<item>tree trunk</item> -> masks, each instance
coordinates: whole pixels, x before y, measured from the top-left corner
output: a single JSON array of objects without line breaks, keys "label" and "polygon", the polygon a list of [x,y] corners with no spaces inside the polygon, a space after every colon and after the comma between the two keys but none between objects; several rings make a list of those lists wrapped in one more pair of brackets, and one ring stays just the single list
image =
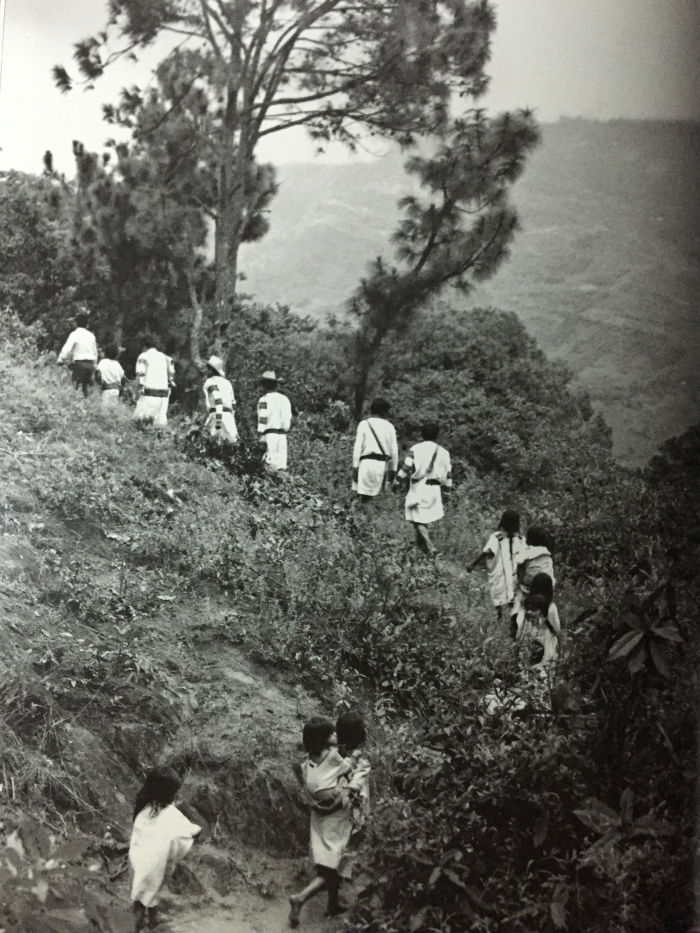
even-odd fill
[{"label": "tree trunk", "polygon": [[188,271],[188,285],[192,314],[190,333],[190,354],[192,362],[196,369],[201,373],[205,370],[205,364],[201,356],[200,348],[201,344],[201,331],[203,319],[203,310],[197,295],[196,290],[191,274]]},{"label": "tree trunk", "polygon": [[370,378],[379,350],[387,331],[376,327],[373,336],[369,336],[371,325],[365,324],[361,328],[358,338],[356,380],[355,385],[353,415],[357,421],[361,420],[363,407],[367,397]]}]

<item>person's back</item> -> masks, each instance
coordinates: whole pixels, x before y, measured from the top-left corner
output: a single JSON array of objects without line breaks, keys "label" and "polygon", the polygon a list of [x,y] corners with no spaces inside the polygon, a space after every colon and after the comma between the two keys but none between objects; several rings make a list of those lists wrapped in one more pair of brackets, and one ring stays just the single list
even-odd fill
[{"label": "person's back", "polygon": [[82,389],[84,395],[87,396],[89,387],[92,382],[98,357],[97,344],[94,334],[87,327],[88,315],[84,310],[77,314],[75,319],[77,326],[70,334],[58,356],[58,364],[69,363],[73,385],[77,388]]},{"label": "person's back", "polygon": [[[171,386],[174,386],[174,363],[169,357],[151,345],[145,350],[137,358],[135,370],[141,393],[134,411],[134,420],[141,425],[151,423],[157,427],[165,427],[167,423],[167,413]],[[145,340],[146,345],[152,344],[150,340]]]},{"label": "person's back", "polygon": [[352,489],[358,493],[361,501],[367,501],[379,495],[387,478],[390,483],[398,470],[398,447],[395,428],[385,416],[389,410],[389,404],[383,399],[375,399],[372,403],[369,416],[358,423],[353,451],[353,480]]},{"label": "person's back", "polygon": [[278,381],[275,371],[269,370],[261,376],[261,383],[265,393],[260,397],[257,407],[258,424],[257,428],[260,439],[265,444],[266,450],[264,461],[267,466],[274,470],[286,470],[288,465],[287,434],[291,428],[292,410],[289,398],[277,390]]},{"label": "person's back", "polygon": [[103,406],[111,405],[118,401],[125,378],[125,374],[123,368],[117,359],[118,350],[115,345],[111,345],[106,348],[105,355],[96,366],[96,379],[101,389],[101,399]]}]

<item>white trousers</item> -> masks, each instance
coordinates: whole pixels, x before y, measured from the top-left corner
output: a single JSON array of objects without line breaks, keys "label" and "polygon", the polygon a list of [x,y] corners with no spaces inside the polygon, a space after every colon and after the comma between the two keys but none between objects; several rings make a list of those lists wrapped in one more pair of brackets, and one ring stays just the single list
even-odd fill
[{"label": "white trousers", "polygon": [[264,460],[267,465],[274,469],[283,470],[287,470],[287,438],[286,434],[267,433],[264,437],[266,443],[267,449]]},{"label": "white trousers", "polygon": [[163,427],[167,426],[167,413],[169,401],[169,397],[155,397],[142,395],[138,400],[135,408],[133,417],[135,421],[146,422],[152,421],[153,425],[157,427]]}]

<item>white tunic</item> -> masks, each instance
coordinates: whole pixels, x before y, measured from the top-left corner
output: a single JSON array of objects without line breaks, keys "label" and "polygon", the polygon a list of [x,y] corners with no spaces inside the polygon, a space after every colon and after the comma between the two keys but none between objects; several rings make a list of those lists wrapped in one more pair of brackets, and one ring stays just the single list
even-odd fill
[{"label": "white tunic", "polygon": [[85,328],[78,327],[70,334],[63,347],[58,358],[58,363],[80,361],[96,361],[98,356],[96,340],[94,334]]},{"label": "white tunic", "polygon": [[[352,808],[350,800],[346,796],[342,808],[330,814],[323,814],[312,810],[310,821],[310,842],[311,856],[314,864],[334,869],[342,873],[344,856],[353,829]],[[321,762],[315,763],[308,757],[302,764],[302,777],[307,790],[312,797],[321,790],[336,786],[342,771],[336,754],[329,753]]]},{"label": "white tunic", "polygon": [[230,381],[224,377],[217,375],[209,377],[204,383],[203,390],[208,411],[208,415],[205,425],[205,429],[211,436],[232,444],[238,443],[238,434],[234,416],[235,404],[235,397],[233,387]]},{"label": "white tunic", "polygon": [[167,426],[167,415],[170,385],[174,383],[174,365],[171,358],[154,348],[150,348],[139,356],[136,363],[136,375],[143,390],[143,394],[138,400],[134,413],[134,421],[152,421],[155,426],[162,427]]},{"label": "white tunic", "polygon": [[495,607],[510,604],[514,598],[515,592],[515,567],[517,558],[523,546],[523,537],[519,534],[514,534],[511,540],[506,532],[500,530],[491,535],[483,549],[483,553],[488,554],[487,563],[489,589],[492,602]]},{"label": "white tunic", "polygon": [[152,907],[158,904],[161,890],[176,863],[185,856],[192,846],[194,837],[201,831],[201,827],[189,820],[172,804],[155,813],[149,805],[137,815],[134,821],[129,850],[129,860],[133,873],[131,892],[131,901],[138,901],[146,907]]},{"label": "white tunic", "polygon": [[290,430],[292,417],[291,404],[287,396],[277,391],[271,391],[262,396],[258,403],[258,433],[264,436],[267,448],[265,456],[265,461],[272,469],[287,470],[287,439],[286,434]]},{"label": "white tunic", "polygon": [[[387,419],[371,416],[358,424],[353,453],[353,469],[358,469],[358,480],[352,487],[359,495],[378,496],[383,484],[387,467],[396,473],[398,465],[398,449],[395,428]],[[379,441],[384,454],[388,459],[382,460],[367,458],[368,454],[381,454],[377,441]],[[372,428],[378,437],[373,435]]]},{"label": "white tunic", "polygon": [[118,361],[104,358],[97,364],[96,369],[101,387],[101,404],[104,406],[111,406],[118,402],[120,395],[120,390],[125,374],[121,365]]},{"label": "white tunic", "polygon": [[[432,441],[423,441],[414,445],[410,448],[398,476],[410,476],[410,483],[405,502],[405,517],[407,521],[419,524],[427,524],[440,519],[444,516],[441,491],[441,487],[452,488],[450,455],[446,449]],[[435,453],[435,458],[429,474],[428,469]],[[438,481],[428,485],[427,480]]]}]

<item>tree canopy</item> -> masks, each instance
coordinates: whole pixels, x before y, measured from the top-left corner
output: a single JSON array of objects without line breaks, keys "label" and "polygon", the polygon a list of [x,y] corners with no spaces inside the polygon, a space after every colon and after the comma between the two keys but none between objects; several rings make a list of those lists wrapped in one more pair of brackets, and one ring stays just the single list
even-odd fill
[{"label": "tree canopy", "polygon": [[[255,152],[262,138],[302,125],[321,146],[334,138],[354,148],[366,132],[395,139],[409,147],[420,137],[460,132],[460,124],[452,128],[450,109],[461,98],[479,99],[488,85],[485,71],[495,19],[490,3],[464,0],[249,0],[145,0],[136,4],[122,0],[110,0],[106,30],[76,43],[75,59],[85,82],[93,83],[115,57],[131,54],[169,35],[174,45],[159,69],[159,87],[156,92],[133,87],[123,93],[120,105],[106,108],[106,118],[131,127],[140,140],[173,121],[190,139],[189,147],[181,137],[177,148],[184,160],[196,154],[196,168],[182,166],[194,186],[204,182],[215,207],[208,209],[215,222],[215,318],[223,344],[234,313],[239,248],[260,208],[260,201],[273,193],[273,185],[260,179],[255,163]],[[54,73],[59,86],[68,90],[73,82],[65,69],[57,65]]]}]

